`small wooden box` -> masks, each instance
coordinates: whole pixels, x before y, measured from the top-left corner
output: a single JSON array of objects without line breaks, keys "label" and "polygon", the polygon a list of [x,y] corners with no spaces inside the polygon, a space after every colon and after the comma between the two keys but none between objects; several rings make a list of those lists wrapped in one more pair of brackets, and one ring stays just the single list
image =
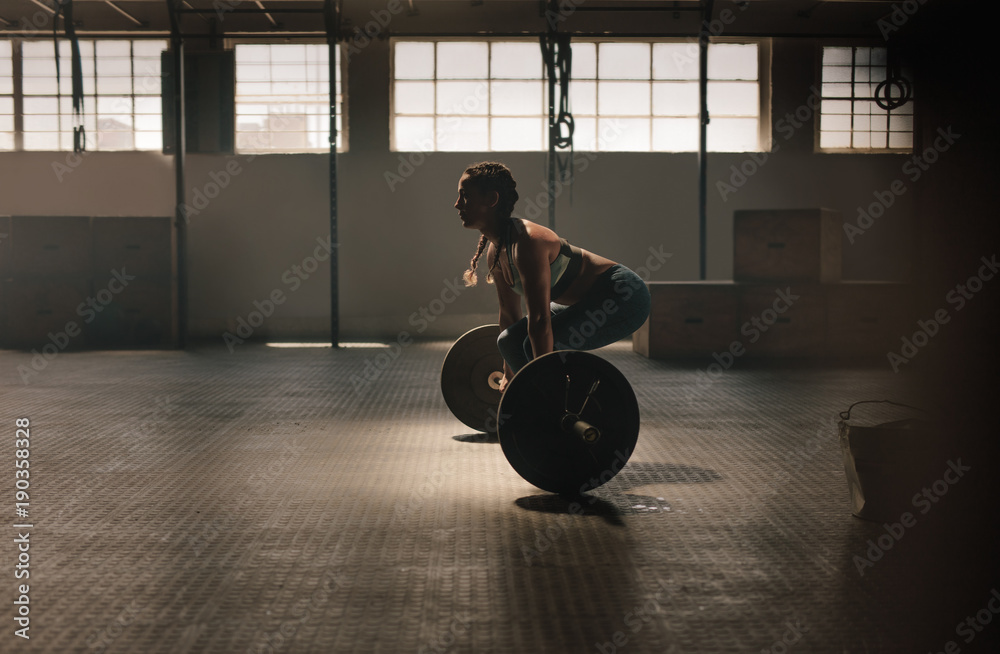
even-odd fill
[{"label": "small wooden box", "polygon": [[870,281],[850,281],[827,287],[827,332],[828,356],[855,357],[884,355],[891,349],[898,348],[901,337],[915,330],[914,293],[911,285],[901,283]]},{"label": "small wooden box", "polygon": [[834,283],[841,280],[841,263],[842,221],[839,212],[827,209],[803,209],[799,210],[743,210],[734,212],[734,280],[739,282],[788,281]]},{"label": "small wooden box", "polygon": [[747,356],[821,356],[823,352],[826,327],[824,287],[817,284],[741,285],[739,323],[739,339],[746,349]]},{"label": "small wooden box", "polygon": [[10,234],[12,254],[12,276],[21,279],[62,276],[75,276],[89,278],[91,270],[91,242],[90,219],[86,217],[45,217],[13,216],[11,220]]},{"label": "small wooden box", "polygon": [[674,356],[701,356],[728,349],[730,344],[738,335],[736,327],[738,304],[737,286],[731,282],[697,281],[693,282],[652,282],[648,284],[651,296],[651,317],[633,336],[633,350],[651,358]]},{"label": "small wooden box", "polygon": [[95,217],[92,223],[93,245],[93,274],[96,281],[110,275],[112,270],[123,270],[144,280],[156,279],[163,280],[170,278],[171,268],[171,244],[170,219],[161,217]]}]

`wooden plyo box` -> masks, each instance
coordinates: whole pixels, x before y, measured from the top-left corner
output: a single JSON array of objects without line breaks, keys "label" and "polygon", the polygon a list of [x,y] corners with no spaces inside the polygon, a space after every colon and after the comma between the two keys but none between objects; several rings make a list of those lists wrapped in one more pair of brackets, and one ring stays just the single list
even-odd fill
[{"label": "wooden plyo box", "polygon": [[911,285],[893,282],[857,281],[832,285],[827,288],[827,333],[826,338],[829,355],[847,357],[884,355],[892,349],[898,349],[902,337],[913,333],[916,328],[915,301],[914,289]]},{"label": "wooden plyo box", "polygon": [[695,281],[691,282],[655,282],[647,284],[651,294],[651,316],[641,328],[633,334],[633,349],[650,358],[696,356],[727,348],[731,342],[739,336],[737,318],[739,307],[737,284],[724,281]]},{"label": "wooden plyo box", "polygon": [[742,210],[734,212],[734,280],[738,282],[810,282],[835,283],[841,280],[841,267],[842,220],[839,212],[827,209],[803,209],[799,210]]}]

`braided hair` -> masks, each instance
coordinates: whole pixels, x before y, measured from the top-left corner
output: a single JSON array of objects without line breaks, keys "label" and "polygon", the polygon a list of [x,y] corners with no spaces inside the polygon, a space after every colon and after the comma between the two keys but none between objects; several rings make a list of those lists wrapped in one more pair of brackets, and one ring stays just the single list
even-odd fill
[{"label": "braided hair", "polygon": [[[497,212],[501,219],[509,221],[515,205],[519,197],[516,188],[516,183],[508,167],[499,162],[486,161],[475,164],[467,168],[463,173],[468,176],[467,184],[482,193],[497,192],[499,197]],[[478,280],[476,272],[478,261],[488,245],[488,240],[485,235],[481,235],[476,252],[471,260],[469,268],[464,272],[463,277],[466,287],[476,286]],[[500,258],[501,245],[497,252],[495,259],[487,274],[487,283],[492,284],[493,280],[492,272]]]}]

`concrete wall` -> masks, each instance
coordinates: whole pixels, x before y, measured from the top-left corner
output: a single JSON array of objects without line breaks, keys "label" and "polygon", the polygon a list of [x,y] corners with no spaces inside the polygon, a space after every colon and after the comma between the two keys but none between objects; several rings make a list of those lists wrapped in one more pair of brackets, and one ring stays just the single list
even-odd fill
[{"label": "concrete wall", "polygon": [[[339,157],[340,307],[343,339],[392,338],[404,330],[414,336],[453,337],[473,326],[496,319],[495,289],[488,285],[463,290],[433,322],[417,320],[415,314],[437,298],[449,299],[476,246],[478,233],[462,230],[453,206],[457,180],[466,165],[484,159],[500,159],[513,168],[522,198],[544,197],[545,153],[431,153],[391,190],[385,173],[401,173],[401,153],[389,152],[389,41],[375,38],[351,58],[348,73],[349,151]],[[311,272],[319,243],[328,235],[328,155],[187,156],[188,203],[199,211],[189,216],[190,326],[195,337],[217,338],[280,289],[284,301],[255,334],[273,337],[323,337],[329,324],[329,266],[322,262]],[[812,119],[791,130],[787,113],[805,112],[817,72],[819,41],[791,38],[773,40],[772,94],[775,152],[762,155],[710,153],[708,163],[708,279],[730,279],[732,272],[732,214],[737,209],[830,207],[852,220],[896,179],[912,185],[901,169],[909,157],[898,155],[814,154]],[[649,275],[651,281],[698,279],[697,163],[695,154],[601,153],[589,158],[578,152],[576,182],[558,196],[557,231],[574,243],[635,268],[642,267],[653,249],[673,253],[667,263]],[[158,153],[95,153],[57,175],[52,164],[67,164],[67,153],[0,153],[0,215],[172,215],[173,206],[172,158]],[[909,278],[913,193],[905,193],[852,245],[844,239],[844,278],[905,280]],[[462,23],[467,12],[456,8],[448,15],[451,29],[484,29],[480,18]],[[737,188],[734,168],[755,171]],[[735,192],[720,192],[720,181],[734,186]],[[527,205],[522,201],[515,213],[523,214]]]}]

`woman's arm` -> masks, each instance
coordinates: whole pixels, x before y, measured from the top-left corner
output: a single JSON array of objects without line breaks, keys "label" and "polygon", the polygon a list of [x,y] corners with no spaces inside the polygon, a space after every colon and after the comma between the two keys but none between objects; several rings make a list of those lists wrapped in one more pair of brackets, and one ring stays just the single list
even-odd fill
[{"label": "woman's arm", "polygon": [[514,250],[514,264],[517,268],[523,286],[528,318],[527,331],[535,358],[553,351],[554,347],[551,325],[550,293],[551,274],[547,251],[549,246],[542,238],[523,238]]},{"label": "woman's arm", "polygon": [[[499,264],[495,270],[494,281],[497,290],[499,306],[499,325],[501,332],[522,318],[521,298],[507,283]],[[501,383],[501,392],[507,383],[514,375],[508,364],[504,361],[504,378]],[[487,262],[491,267],[496,255],[494,245],[490,243],[487,253]]]}]

